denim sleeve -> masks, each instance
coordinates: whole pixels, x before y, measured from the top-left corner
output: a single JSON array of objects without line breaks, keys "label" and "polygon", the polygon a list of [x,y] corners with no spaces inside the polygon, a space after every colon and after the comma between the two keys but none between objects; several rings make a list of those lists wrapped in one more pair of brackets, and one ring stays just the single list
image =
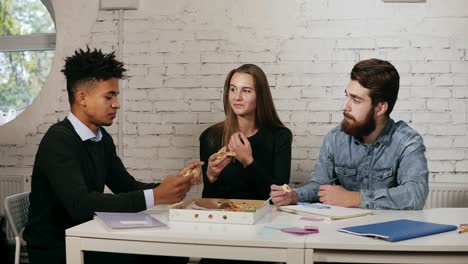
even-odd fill
[{"label": "denim sleeve", "polygon": [[428,194],[428,172],[427,161],[424,153],[425,149],[422,138],[418,135],[415,135],[407,141],[399,159],[400,160],[397,172],[397,187],[389,188],[361,191],[361,207],[373,209],[402,209],[411,210],[423,208]]},{"label": "denim sleeve", "polygon": [[327,184],[332,184],[336,178],[334,175],[334,161],[332,153],[332,140],[333,136],[330,134],[328,134],[325,139],[320,149],[319,155],[315,165],[315,171],[311,174],[311,178],[308,183],[301,187],[294,189],[298,196],[298,201],[311,202],[318,202],[319,198],[317,194],[319,189],[320,185]]}]

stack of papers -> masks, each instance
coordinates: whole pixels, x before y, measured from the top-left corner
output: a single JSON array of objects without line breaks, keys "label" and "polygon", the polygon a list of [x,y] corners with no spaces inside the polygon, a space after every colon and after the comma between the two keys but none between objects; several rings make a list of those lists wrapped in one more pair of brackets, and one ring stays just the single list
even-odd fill
[{"label": "stack of papers", "polygon": [[350,218],[368,215],[372,215],[374,211],[357,208],[348,208],[336,206],[326,205],[319,203],[298,203],[297,205],[280,206],[278,209],[285,212],[293,213],[302,215],[315,216],[319,216],[327,220],[334,220]]},{"label": "stack of papers", "polygon": [[456,230],[458,226],[442,224],[402,219],[398,220],[355,226],[338,229],[338,231],[356,235],[374,237],[393,242],[430,235]]},{"label": "stack of papers", "polygon": [[96,216],[109,227],[114,229],[137,228],[162,227],[166,227],[167,225],[154,218],[147,214],[142,212],[134,213],[122,213],[100,212],[95,212]]}]

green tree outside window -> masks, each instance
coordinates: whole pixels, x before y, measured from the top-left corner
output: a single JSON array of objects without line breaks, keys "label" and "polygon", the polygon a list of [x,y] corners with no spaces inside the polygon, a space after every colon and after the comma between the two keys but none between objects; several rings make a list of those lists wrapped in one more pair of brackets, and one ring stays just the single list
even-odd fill
[{"label": "green tree outside window", "polygon": [[39,47],[33,50],[15,49],[4,50],[1,46],[1,38],[20,42],[28,40],[20,38],[29,35],[38,35],[50,33],[55,33],[55,29],[53,21],[48,11],[41,1],[37,0],[2,0],[0,3],[0,125],[6,122],[10,121],[30,105],[41,89],[49,72],[52,61],[54,50]]}]

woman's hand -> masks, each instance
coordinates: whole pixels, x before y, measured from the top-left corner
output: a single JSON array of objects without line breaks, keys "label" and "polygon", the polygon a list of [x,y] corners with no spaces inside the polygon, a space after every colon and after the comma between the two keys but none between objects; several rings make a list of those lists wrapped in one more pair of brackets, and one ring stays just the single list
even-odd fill
[{"label": "woman's hand", "polygon": [[236,159],[240,161],[244,167],[245,167],[251,164],[253,161],[252,151],[250,143],[247,137],[241,132],[235,132],[231,137],[228,146],[229,150],[235,152],[236,154]]},{"label": "woman's hand", "polygon": [[207,176],[210,182],[212,183],[216,181],[219,175],[224,168],[231,162],[231,158],[227,156],[225,156],[219,159],[217,157],[217,153],[215,153],[209,157],[208,161],[207,172]]}]

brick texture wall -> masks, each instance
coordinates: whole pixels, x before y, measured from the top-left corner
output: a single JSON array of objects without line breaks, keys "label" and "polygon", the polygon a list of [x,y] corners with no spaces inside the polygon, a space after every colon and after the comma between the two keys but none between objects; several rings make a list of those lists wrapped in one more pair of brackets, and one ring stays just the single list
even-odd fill
[{"label": "brick texture wall", "polygon": [[[176,171],[191,160],[198,159],[198,136],[205,128],[223,119],[222,88],[227,72],[244,63],[253,63],[262,67],[267,74],[277,109],[282,120],[294,133],[291,182],[298,184],[309,180],[324,134],[342,120],[341,106],[344,101],[344,89],[349,79],[349,72],[356,61],[374,57],[391,61],[399,71],[401,78],[400,94],[392,115],[394,119],[406,121],[423,136],[427,149],[431,182],[468,182],[468,33],[468,0],[428,0],[424,3],[412,4],[399,3],[390,4],[377,0],[319,0],[315,1],[247,0],[182,0],[166,1],[140,0],[139,10],[123,11],[100,11],[89,36],[89,45],[108,51],[119,49],[119,34],[123,34],[122,58],[127,65],[128,79],[122,82],[121,121],[108,128],[121,148],[121,157],[131,173],[143,181],[157,180]],[[62,90],[61,101],[56,111],[45,116],[36,133],[27,135],[24,145],[0,145],[0,174],[29,176],[38,143],[49,126],[65,115],[68,108],[66,93]],[[198,195],[202,188],[195,188],[191,195]],[[122,14],[123,25],[119,31],[119,19]]]}]

